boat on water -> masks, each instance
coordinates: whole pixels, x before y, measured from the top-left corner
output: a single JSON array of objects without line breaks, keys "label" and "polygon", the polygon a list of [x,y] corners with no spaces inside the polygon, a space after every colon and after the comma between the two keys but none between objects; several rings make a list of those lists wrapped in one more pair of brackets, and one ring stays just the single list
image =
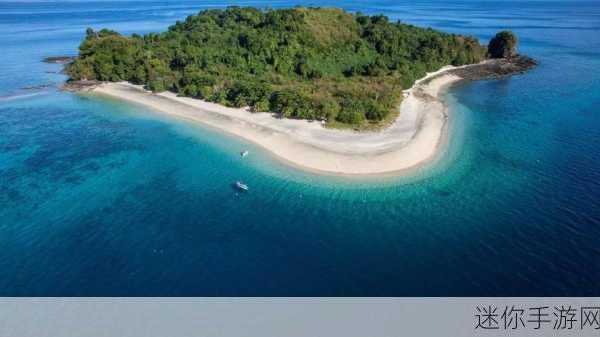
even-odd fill
[{"label": "boat on water", "polygon": [[244,157],[248,155],[250,153],[246,150],[245,150],[239,154],[243,157]]},{"label": "boat on water", "polygon": [[236,181],[235,186],[240,190],[244,191],[248,191],[248,189],[249,189],[247,185],[239,181]]}]

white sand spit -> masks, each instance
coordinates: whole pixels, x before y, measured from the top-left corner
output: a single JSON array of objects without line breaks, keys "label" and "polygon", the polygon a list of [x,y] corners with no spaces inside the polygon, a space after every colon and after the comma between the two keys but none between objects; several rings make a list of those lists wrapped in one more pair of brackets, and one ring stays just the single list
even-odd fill
[{"label": "white sand spit", "polygon": [[400,114],[391,126],[383,130],[375,132],[361,132],[327,129],[317,122],[275,118],[271,113],[251,113],[244,109],[229,108],[213,103],[191,98],[179,97],[169,92],[156,94],[146,91],[142,87],[123,82],[101,84],[92,91],[147,106],[159,112],[205,125],[221,130],[259,145],[285,161],[308,170],[332,174],[353,175],[368,175],[401,172],[414,168],[434,157],[442,141],[447,120],[447,107],[441,98],[444,88],[462,78],[445,72],[453,67],[445,67],[438,71],[427,75],[406,92],[400,107]]}]

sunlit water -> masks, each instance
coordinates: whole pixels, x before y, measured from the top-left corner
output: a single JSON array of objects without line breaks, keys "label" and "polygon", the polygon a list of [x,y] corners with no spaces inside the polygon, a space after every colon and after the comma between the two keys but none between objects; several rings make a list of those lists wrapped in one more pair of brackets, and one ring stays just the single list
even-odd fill
[{"label": "sunlit water", "polygon": [[[471,2],[418,1],[401,5],[385,0],[366,5],[360,1],[304,2],[313,5],[334,5],[370,14],[381,13],[408,23],[476,36],[486,42],[496,31],[510,27],[521,37],[521,51],[541,61],[539,67],[527,74],[503,80],[465,83],[450,89],[451,119],[449,145],[435,163],[407,177],[353,179],[312,175],[279,163],[263,150],[212,130],[164,117],[147,109],[104,98],[58,92],[55,86],[65,80],[59,66],[41,63],[43,56],[74,54],[87,26],[107,27],[126,33],[156,31],[201,9],[223,6],[221,2],[0,2],[0,273],[0,295],[493,295],[600,295],[600,38],[600,2],[553,1]],[[237,1],[239,5],[290,7],[299,2]],[[250,185],[250,193],[238,194],[230,185],[238,179]],[[251,154],[242,160],[238,152],[248,148]]]}]

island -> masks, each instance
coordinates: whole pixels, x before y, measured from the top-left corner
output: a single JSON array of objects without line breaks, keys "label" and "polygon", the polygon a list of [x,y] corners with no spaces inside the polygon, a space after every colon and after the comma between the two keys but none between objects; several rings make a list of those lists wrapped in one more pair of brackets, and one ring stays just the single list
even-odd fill
[{"label": "island", "polygon": [[127,36],[105,29],[98,31],[88,29],[79,49],[79,56],[65,66],[69,78],[67,88],[107,95],[146,105],[158,111],[215,128],[258,144],[285,161],[303,168],[320,172],[340,174],[378,174],[403,171],[414,168],[434,157],[443,142],[447,119],[447,109],[442,96],[443,90],[456,81],[488,78],[524,72],[535,65],[534,60],[516,53],[517,37],[509,31],[499,32],[486,47],[473,37],[451,34],[391,21],[384,15],[369,16],[333,8],[296,8],[271,10],[231,7],[224,10],[205,10],[169,27],[165,33]]}]

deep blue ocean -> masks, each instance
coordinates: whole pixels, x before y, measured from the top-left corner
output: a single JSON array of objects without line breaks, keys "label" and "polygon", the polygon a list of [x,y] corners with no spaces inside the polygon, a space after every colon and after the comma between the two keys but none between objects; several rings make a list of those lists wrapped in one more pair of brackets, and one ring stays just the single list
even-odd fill
[{"label": "deep blue ocean", "polygon": [[[600,295],[600,2],[596,1],[364,1],[144,1],[0,2],[0,296],[71,296],[193,296],[373,296],[557,296]],[[128,34],[163,30],[175,21],[203,9],[221,7],[230,4],[275,8],[299,5],[334,6],[370,14],[381,13],[412,24],[476,36],[486,43],[495,32],[508,28],[520,35],[520,50],[541,62],[532,72],[507,79],[466,83],[453,87],[446,96],[451,105],[449,146],[436,162],[408,177],[354,179],[314,175],[283,165],[259,148],[203,127],[167,118],[144,108],[109,99],[61,92],[57,88],[66,78],[58,72],[62,66],[42,63],[44,56],[74,55],[87,27],[110,28]],[[238,194],[230,186],[237,179],[249,183],[250,193]],[[248,148],[251,154],[242,160],[238,152]]]}]

